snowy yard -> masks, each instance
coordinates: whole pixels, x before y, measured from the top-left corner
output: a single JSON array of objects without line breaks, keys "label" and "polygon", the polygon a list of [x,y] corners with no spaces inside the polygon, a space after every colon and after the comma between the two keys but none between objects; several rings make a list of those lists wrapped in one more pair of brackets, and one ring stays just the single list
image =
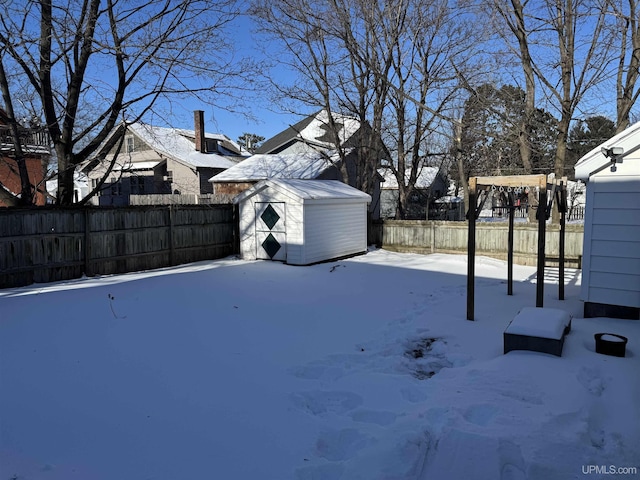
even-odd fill
[{"label": "snowy yard", "polygon": [[[230,258],[149,272],[88,279],[0,291],[0,480],[166,480],[183,479],[270,480],[485,479],[489,480],[603,478],[615,468],[619,478],[640,478],[640,322],[611,319],[582,319],[578,271],[567,271],[566,301],[559,302],[553,269],[547,272],[544,307],[563,308],[575,317],[561,357],[516,350],[503,356],[502,332],[521,307],[535,305],[535,268],[514,266],[514,296],[506,296],[506,263],[482,257],[476,260],[476,322],[466,321],[466,257],[440,254],[424,256],[375,250],[357,258],[307,267],[295,267],[267,261],[247,262]],[[627,359],[595,354],[593,335],[602,331],[628,336]]]}]

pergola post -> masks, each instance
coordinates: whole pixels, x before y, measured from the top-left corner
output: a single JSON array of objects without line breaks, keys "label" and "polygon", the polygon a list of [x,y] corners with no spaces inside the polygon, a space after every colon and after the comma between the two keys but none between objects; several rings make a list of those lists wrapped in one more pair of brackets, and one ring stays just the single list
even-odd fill
[{"label": "pergola post", "polygon": [[560,190],[558,193],[558,206],[560,214],[560,227],[559,250],[559,291],[558,289],[559,300],[564,300],[564,289],[565,249],[565,235],[567,203],[567,177],[563,177],[560,181]]},{"label": "pergola post", "polygon": [[508,270],[507,295],[513,295],[513,273],[514,227],[515,204],[514,200],[514,196],[512,192],[508,192],[506,196],[507,196],[509,210],[508,243],[507,266]]},{"label": "pergola post", "polygon": [[[514,214],[515,204],[511,191],[515,188],[532,187],[538,187],[540,195],[537,218],[538,222],[537,282],[536,290],[536,307],[543,307],[544,292],[545,244],[547,209],[547,175],[522,175],[518,176],[475,177],[469,178],[467,222],[468,220],[468,240],[467,251],[468,257],[467,280],[467,320],[474,320],[475,276],[476,230],[476,221],[479,208],[477,204],[479,191],[494,190],[496,186],[506,187],[509,206],[508,268],[508,295],[513,295],[513,285]],[[564,244],[561,245],[562,259],[564,254]],[[564,231],[561,235],[563,244],[564,238]]]},{"label": "pergola post", "polygon": [[536,307],[543,307],[544,299],[544,281],[545,259],[545,246],[547,210],[547,188],[546,177],[539,185],[539,199],[537,215],[538,219],[538,243],[537,264],[536,297]]},{"label": "pergola post", "polygon": [[475,248],[476,226],[477,183],[476,177],[469,178],[468,199],[468,209],[467,213],[468,225],[468,258],[467,262],[468,266],[467,277],[467,320],[474,321],[474,293],[475,265]]}]

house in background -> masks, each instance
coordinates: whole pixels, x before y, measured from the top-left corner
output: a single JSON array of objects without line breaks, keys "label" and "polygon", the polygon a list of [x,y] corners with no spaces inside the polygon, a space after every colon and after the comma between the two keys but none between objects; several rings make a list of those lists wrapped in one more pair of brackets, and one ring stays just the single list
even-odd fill
[{"label": "house in background", "polygon": [[[416,179],[415,187],[409,196],[408,203],[405,214],[405,219],[413,219],[426,220],[428,213],[430,204],[447,193],[448,184],[446,178],[437,167],[423,167],[419,172]],[[381,218],[395,218],[398,205],[399,191],[397,179],[393,172],[390,168],[380,168],[379,172],[383,179],[381,187]],[[408,178],[410,174],[410,169],[406,169],[405,178]]]},{"label": "house in background", "polygon": [[585,155],[575,165],[575,177],[586,182],[586,198],[584,228],[581,298],[584,302],[584,317],[608,317],[640,319],[640,123],[636,123]]},{"label": "house in background", "polygon": [[[45,205],[47,198],[45,181],[51,154],[51,148],[48,134],[41,127],[20,127],[19,130],[22,141],[22,147],[30,183],[34,188],[34,204],[40,206]],[[8,127],[8,117],[5,111],[0,108],[0,207],[14,206],[20,195],[21,189],[21,180],[17,164],[14,158],[15,151],[14,142]]]},{"label": "house in background", "polygon": [[[112,169],[95,202],[101,205],[126,205],[134,203],[171,203],[178,198],[181,203],[198,203],[201,196],[213,193],[212,185],[208,180],[214,175],[234,165],[239,161],[247,158],[248,154],[235,142],[223,135],[205,132],[203,111],[195,111],[194,116],[194,130],[150,126],[142,123],[121,124],[104,143],[96,155],[83,169],[89,176],[91,190],[104,175],[117,150],[117,140],[125,129],[124,142]],[[149,198],[158,200],[150,202]]]},{"label": "house in background", "polygon": [[[329,115],[326,110],[322,110],[309,116],[262,143],[255,154],[276,154],[280,155],[301,154],[321,152],[332,157],[332,152],[336,152],[336,146],[329,128]],[[352,186],[356,186],[356,174],[362,135],[369,135],[371,128],[368,124],[362,124],[357,118],[333,112],[331,117],[339,129],[338,140],[342,149],[346,152],[344,170],[341,164],[334,162],[340,175],[337,179]],[[380,189],[379,182],[382,178],[377,178],[370,193],[372,200],[368,210],[373,218],[380,218]],[[378,164],[389,159],[389,155],[383,145],[383,151],[376,160]],[[342,178],[341,170],[346,171],[347,178]]]},{"label": "house in background", "polygon": [[[89,194],[89,181],[87,175],[79,171],[74,171],[74,203],[78,202]],[[52,179],[46,181],[46,187],[48,194],[48,199],[49,203],[54,203],[57,195],[58,179],[57,174],[50,178]]]}]

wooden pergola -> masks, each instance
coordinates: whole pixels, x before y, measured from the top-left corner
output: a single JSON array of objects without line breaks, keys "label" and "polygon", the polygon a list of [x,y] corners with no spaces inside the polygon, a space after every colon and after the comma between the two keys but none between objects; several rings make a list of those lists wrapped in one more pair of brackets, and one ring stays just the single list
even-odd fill
[{"label": "wooden pergola", "polygon": [[[564,264],[565,230],[565,214],[567,210],[566,185],[567,181],[566,176],[552,183],[551,194],[548,195],[547,175],[526,175],[483,177],[470,177],[469,182],[468,238],[467,308],[467,320],[474,320],[475,278],[475,263],[476,221],[490,192],[498,191],[506,201],[509,213],[508,246],[507,258],[508,270],[507,295],[513,295],[513,247],[515,199],[515,193],[527,188],[539,188],[539,201],[536,216],[538,223],[537,273],[536,288],[536,307],[543,307],[544,286],[546,220],[550,215],[554,199],[556,199],[560,215],[559,266],[559,299],[564,301]],[[481,201],[477,203],[480,195]]]}]

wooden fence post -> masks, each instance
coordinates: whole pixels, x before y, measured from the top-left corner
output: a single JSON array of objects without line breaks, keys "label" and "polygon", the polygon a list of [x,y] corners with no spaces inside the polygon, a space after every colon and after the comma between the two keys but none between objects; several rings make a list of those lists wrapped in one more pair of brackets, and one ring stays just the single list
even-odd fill
[{"label": "wooden fence post", "polygon": [[84,272],[87,277],[92,276],[91,258],[92,254],[91,237],[91,228],[90,209],[85,206],[84,209],[84,223],[85,221],[84,230]]},{"label": "wooden fence post", "polygon": [[174,233],[174,215],[173,206],[174,205],[170,204],[168,209],[169,221],[169,262],[170,266],[173,266],[175,261]]},{"label": "wooden fence post", "polygon": [[436,230],[435,221],[431,220],[431,253],[435,253],[436,249]]}]

